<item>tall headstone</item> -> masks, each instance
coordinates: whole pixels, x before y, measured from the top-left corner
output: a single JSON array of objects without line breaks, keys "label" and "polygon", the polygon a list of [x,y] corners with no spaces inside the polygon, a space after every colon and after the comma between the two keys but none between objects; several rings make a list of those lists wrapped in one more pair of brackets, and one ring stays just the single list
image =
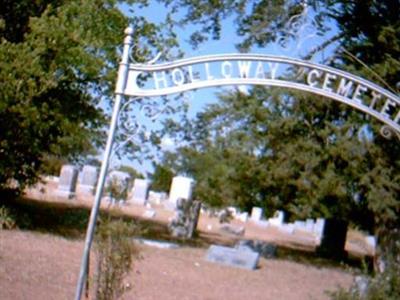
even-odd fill
[{"label": "tall headstone", "polygon": [[77,181],[78,174],[78,170],[75,166],[71,165],[66,165],[62,166],[59,178],[57,193],[57,196],[65,198],[71,198],[75,196],[76,185]]},{"label": "tall headstone", "polygon": [[147,199],[149,203],[158,205],[165,201],[168,197],[167,193],[163,192],[159,192],[151,191],[151,189],[148,193],[148,199]]},{"label": "tall headstone", "polygon": [[169,202],[173,205],[171,206],[176,207],[177,201],[177,200],[181,198],[183,199],[190,200],[191,199],[194,182],[195,181],[191,178],[181,176],[177,176],[172,179],[172,181],[171,186],[169,194]]},{"label": "tall headstone", "polygon": [[325,219],[321,218],[318,218],[314,226],[314,234],[315,234],[317,238],[317,242],[320,243],[322,238],[323,233],[325,225]]},{"label": "tall headstone", "polygon": [[77,189],[77,193],[85,195],[93,195],[95,190],[96,182],[97,184],[98,172],[98,168],[94,166],[86,165],[85,165],[82,170],[81,178],[80,179],[78,183]]},{"label": "tall headstone", "polygon": [[201,205],[201,201],[192,201],[181,198],[178,198],[176,206],[176,213],[174,217],[169,225],[169,229],[172,235],[172,236],[187,239],[192,238],[195,231],[197,227]]},{"label": "tall headstone", "polygon": [[143,205],[145,205],[147,200],[148,195],[148,191],[150,183],[148,180],[142,179],[135,179],[134,182],[132,191],[132,195],[130,200],[136,204]]},{"label": "tall headstone", "polygon": [[263,215],[263,209],[259,207],[253,207],[251,213],[251,217],[250,217],[252,221],[260,221],[262,219]]}]

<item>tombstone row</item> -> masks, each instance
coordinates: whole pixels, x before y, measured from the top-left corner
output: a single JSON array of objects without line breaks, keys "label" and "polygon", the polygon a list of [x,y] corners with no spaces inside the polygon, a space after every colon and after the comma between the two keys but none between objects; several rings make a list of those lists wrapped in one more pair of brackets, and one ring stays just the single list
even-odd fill
[{"label": "tombstone row", "polygon": [[[135,204],[144,205],[149,202],[156,204],[164,203],[165,206],[172,209],[176,209],[178,199],[191,199],[194,183],[193,179],[181,176],[173,177],[168,198],[166,193],[159,193],[149,190],[150,186],[150,181],[145,179],[134,179],[131,191],[129,189],[130,176],[128,173],[119,171],[112,171],[106,179],[105,190],[105,195],[111,197],[115,194],[128,196],[130,194],[128,201]],[[98,178],[98,168],[94,166],[85,165],[80,173],[76,166],[70,165],[64,165],[61,169],[58,184],[57,195],[64,198],[73,198],[77,194],[85,196],[93,196]],[[118,189],[121,192],[117,194],[114,188]]]}]

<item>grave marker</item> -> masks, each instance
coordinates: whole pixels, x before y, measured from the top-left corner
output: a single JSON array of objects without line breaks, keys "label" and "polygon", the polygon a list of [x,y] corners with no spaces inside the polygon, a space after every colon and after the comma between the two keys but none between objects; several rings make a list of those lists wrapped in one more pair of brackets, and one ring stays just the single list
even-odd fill
[{"label": "grave marker", "polygon": [[169,196],[169,202],[173,205],[171,206],[176,207],[177,201],[180,198],[188,200],[191,200],[192,193],[194,181],[192,178],[185,177],[179,176],[177,176],[172,179],[172,181]]},{"label": "grave marker", "polygon": [[93,195],[97,181],[98,175],[98,168],[94,166],[86,165],[82,168],[82,172],[80,180],[77,186],[77,193],[87,195]]},{"label": "grave marker", "polygon": [[150,183],[148,180],[142,179],[135,179],[134,181],[134,185],[132,191],[131,201],[137,204],[141,205],[145,205],[147,200],[148,192],[149,187]]},{"label": "grave marker", "polygon": [[251,213],[251,220],[254,221],[260,221],[262,219],[263,213],[263,209],[259,207],[253,207]]},{"label": "grave marker", "polygon": [[78,174],[78,170],[75,166],[71,165],[64,165],[61,170],[59,180],[57,192],[56,191],[57,196],[65,198],[71,198],[75,196],[76,185],[77,181]]},{"label": "grave marker", "polygon": [[259,253],[252,251],[248,249],[238,249],[215,245],[211,245],[207,252],[206,256],[206,260],[212,262],[221,264],[233,267],[236,267],[245,269],[252,270],[256,269],[259,259]]}]

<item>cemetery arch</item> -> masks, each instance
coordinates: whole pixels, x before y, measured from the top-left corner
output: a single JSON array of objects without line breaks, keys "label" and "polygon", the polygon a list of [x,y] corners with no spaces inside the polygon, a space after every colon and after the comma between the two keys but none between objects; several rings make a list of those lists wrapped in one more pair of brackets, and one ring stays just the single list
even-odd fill
[{"label": "cemetery arch", "polygon": [[[132,97],[150,97],[168,95],[208,87],[231,85],[258,85],[284,87],[308,92],[341,102],[370,115],[385,124],[381,133],[386,136],[394,134],[400,138],[400,97],[393,93],[367,80],[344,71],[326,66],[292,58],[257,54],[228,54],[197,57],[159,64],[155,64],[157,58],[146,64],[130,63],[130,52],[133,41],[133,29],[127,28],[115,92],[115,99],[108,137],[101,168],[94,201],[88,225],[85,244],[75,298],[80,300],[85,281],[90,250],[104,185],[122,101],[125,96]],[[146,75],[150,84],[140,84],[137,80]]]}]

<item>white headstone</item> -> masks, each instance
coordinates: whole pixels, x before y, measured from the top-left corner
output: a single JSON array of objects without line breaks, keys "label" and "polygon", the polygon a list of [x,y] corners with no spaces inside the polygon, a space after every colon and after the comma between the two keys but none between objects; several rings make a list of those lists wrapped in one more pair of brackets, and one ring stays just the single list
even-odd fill
[{"label": "white headstone", "polygon": [[312,219],[306,219],[305,227],[306,231],[310,232],[314,232],[314,220]]},{"label": "white headstone", "polygon": [[268,221],[271,225],[275,226],[279,226],[278,227],[282,225],[284,221],[284,212],[282,211],[276,211],[273,218],[269,218]]},{"label": "white headstone", "polygon": [[85,165],[82,170],[80,180],[77,187],[77,193],[88,195],[93,195],[97,181],[98,175],[98,168],[94,166],[86,165]]},{"label": "white headstone", "polygon": [[365,237],[365,241],[367,245],[371,251],[373,255],[375,254],[376,250],[376,244],[377,244],[375,236],[371,235],[369,235]]},{"label": "white headstone", "polygon": [[75,166],[71,165],[64,165],[61,170],[58,185],[57,195],[64,198],[71,198],[75,196],[75,192],[77,179],[78,175],[78,170]]},{"label": "white headstone", "polygon": [[151,191],[151,189],[148,193],[148,202],[159,205],[160,204],[168,198],[166,193],[164,192],[159,192]]},{"label": "white headstone", "polygon": [[261,220],[263,216],[263,209],[259,207],[253,207],[251,213],[251,219],[252,221],[256,221],[256,222]]},{"label": "white headstone", "polygon": [[248,212],[243,212],[241,213],[236,215],[236,219],[240,220],[242,222],[247,222],[248,220],[249,215]]},{"label": "white headstone", "polygon": [[137,204],[141,205],[145,205],[147,200],[148,192],[148,190],[150,183],[148,180],[142,179],[135,179],[132,191],[131,201]]},{"label": "white headstone", "polygon": [[175,208],[176,206],[177,200],[180,198],[187,200],[191,200],[192,193],[194,181],[192,178],[183,177],[181,176],[177,176],[172,179],[172,181],[169,196],[169,202],[172,203]]},{"label": "white headstone", "polygon": [[324,229],[325,223],[325,219],[321,218],[318,218],[316,221],[315,225],[314,226],[314,232],[318,237],[322,237],[322,236]]},{"label": "white headstone", "polygon": [[305,222],[303,221],[295,221],[294,224],[294,229],[297,230],[305,230]]},{"label": "white headstone", "polygon": [[294,224],[290,223],[291,224],[281,224],[283,225],[279,226],[279,230],[282,232],[289,234],[293,234],[294,232]]}]

